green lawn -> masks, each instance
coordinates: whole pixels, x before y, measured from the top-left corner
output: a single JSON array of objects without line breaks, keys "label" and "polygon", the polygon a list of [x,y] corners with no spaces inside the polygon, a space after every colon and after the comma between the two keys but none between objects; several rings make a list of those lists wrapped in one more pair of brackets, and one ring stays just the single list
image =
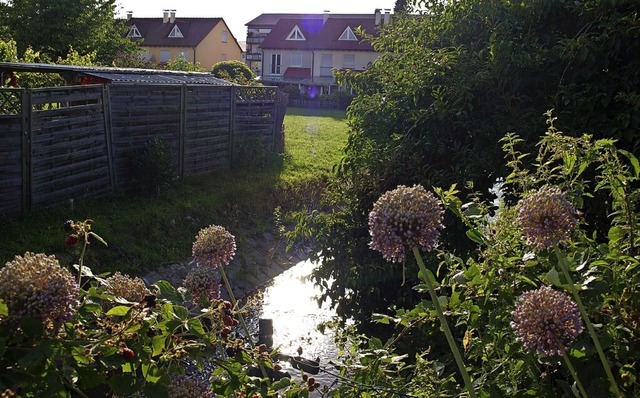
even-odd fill
[{"label": "green lawn", "polygon": [[21,220],[2,220],[0,227],[0,260],[2,264],[27,251],[55,254],[64,265],[77,262],[79,250],[65,248],[64,241],[66,235],[62,227],[66,219],[81,220],[92,218],[95,222],[93,230],[110,244],[106,248],[96,241],[91,244],[86,263],[97,271],[120,271],[132,273],[143,272],[161,264],[182,261],[190,256],[192,242],[198,230],[211,224],[223,225],[236,235],[240,248],[243,239],[270,230],[275,230],[274,210],[279,207],[286,211],[316,199],[333,165],[340,160],[347,135],[345,112],[289,109],[285,118],[285,156],[275,156],[269,167],[250,170],[226,170],[184,178],[161,196],[156,197],[122,194],[107,198],[84,200],[76,197],[73,211],[66,204],[36,211]]},{"label": "green lawn", "polygon": [[326,175],[330,173],[333,166],[342,158],[343,150],[347,137],[347,128],[345,112],[332,110],[308,110],[295,108],[288,109],[285,121],[285,154],[286,152],[284,177],[294,179],[306,176]]}]

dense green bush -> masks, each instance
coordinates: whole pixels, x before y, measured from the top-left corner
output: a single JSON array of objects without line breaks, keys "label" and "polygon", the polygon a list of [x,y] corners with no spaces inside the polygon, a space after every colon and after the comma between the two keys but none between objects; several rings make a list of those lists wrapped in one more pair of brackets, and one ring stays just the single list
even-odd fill
[{"label": "dense green bush", "polygon": [[[314,236],[324,259],[317,276],[320,281],[335,280],[325,294],[345,317],[353,317],[366,324],[373,312],[383,311],[393,304],[413,303],[417,299],[415,292],[395,289],[400,278],[368,250],[367,215],[375,200],[383,193],[399,185],[448,186],[455,184],[464,195],[489,191],[496,182],[510,174],[503,162],[500,140],[506,133],[517,133],[523,141],[522,150],[531,151],[546,131],[543,115],[548,109],[555,108],[556,126],[570,136],[588,133],[598,139],[615,138],[617,147],[636,154],[639,146],[637,131],[640,126],[637,88],[640,84],[640,28],[638,3],[634,1],[592,1],[572,2],[538,0],[521,2],[476,0],[472,1],[407,1],[411,9],[424,8],[422,12],[412,15],[397,15],[371,43],[384,54],[362,73],[343,72],[338,79],[355,89],[356,95],[348,112],[351,132],[344,159],[337,168],[338,180],[330,186],[326,199],[332,213],[315,215],[304,224],[314,230],[305,234]],[[586,199],[582,210],[591,215],[587,231],[593,232],[607,227],[610,208],[606,197],[596,191],[594,198]],[[454,243],[456,254],[465,258],[473,255],[474,248],[467,240],[461,223],[449,214],[445,219],[444,241]]]},{"label": "dense green bush", "polygon": [[[459,257],[456,253],[457,242],[440,241],[431,253],[421,253],[431,264],[418,278],[414,258],[406,258],[407,284],[396,283],[394,289],[415,292],[419,298],[410,304],[392,303],[387,310],[373,315],[373,320],[393,332],[387,340],[360,334],[354,329],[343,331],[343,374],[359,382],[342,384],[332,397],[359,396],[364,389],[378,397],[413,396],[456,396],[464,391],[463,380],[455,366],[454,357],[443,338],[436,308],[427,295],[426,275],[436,287],[438,302],[443,308],[472,380],[476,396],[489,397],[535,396],[540,397],[578,396],[583,397],[636,396],[640,393],[639,369],[640,349],[640,302],[639,245],[640,161],[629,152],[615,147],[613,140],[584,136],[573,138],[560,133],[551,124],[548,132],[540,142],[535,156],[518,151],[523,139],[509,134],[502,141],[510,174],[498,187],[497,196],[475,194],[464,201],[454,185],[449,190],[434,189],[448,213],[464,224],[466,239],[475,246],[474,256]],[[591,217],[578,211],[597,192],[605,193],[612,206],[608,227],[593,233],[585,232]],[[370,245],[376,250],[396,232],[387,232],[383,241],[375,237]],[[406,233],[417,226],[400,222],[389,224]],[[369,224],[372,234],[379,225],[370,221],[381,212],[374,205]],[[523,160],[529,157],[535,160],[535,167],[525,167]],[[387,263],[388,272],[402,274],[398,268]],[[564,310],[562,321],[551,320]],[[416,237],[420,229],[407,237]]]}]

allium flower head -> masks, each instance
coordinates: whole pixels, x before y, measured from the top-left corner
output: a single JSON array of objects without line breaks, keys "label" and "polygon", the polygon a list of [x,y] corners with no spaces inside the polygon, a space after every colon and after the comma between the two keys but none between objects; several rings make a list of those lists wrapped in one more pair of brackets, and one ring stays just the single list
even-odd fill
[{"label": "allium flower head", "polygon": [[548,249],[554,246],[565,242],[569,240],[577,222],[575,209],[565,197],[565,194],[555,187],[544,187],[539,190],[527,196],[520,201],[518,211],[517,222],[523,230],[523,234],[529,244],[538,249]]},{"label": "allium flower head", "polygon": [[412,187],[401,185],[395,189],[384,193],[374,205],[369,215],[369,229],[372,239],[369,245],[372,249],[380,252],[387,261],[396,262],[404,261],[406,252],[416,246],[428,251],[434,247],[439,231],[443,228],[442,221],[444,212],[440,202],[431,192],[427,192],[420,184]]},{"label": "allium flower head", "polygon": [[538,289],[525,292],[518,300],[512,313],[513,320],[510,324],[516,335],[516,341],[521,342],[527,351],[535,351],[539,354],[545,356],[563,355],[567,351],[570,344],[582,333],[584,326],[577,306],[566,293],[558,291],[548,286],[544,286]]},{"label": "allium flower head", "polygon": [[151,294],[142,279],[137,277],[132,278],[128,275],[124,275],[117,271],[116,273],[106,279],[107,285],[105,292],[114,296],[120,297],[131,302],[142,302],[147,295]]},{"label": "allium flower head", "polygon": [[199,231],[192,249],[192,255],[198,266],[208,266],[215,267],[219,265],[228,265],[233,258],[236,248],[235,237],[224,228],[216,225],[212,225]]},{"label": "allium flower head", "polygon": [[217,272],[207,267],[194,267],[188,274],[183,283],[183,285],[190,293],[194,302],[197,302],[203,298],[207,300],[218,299],[220,296],[220,280]]},{"label": "allium flower head", "polygon": [[168,398],[209,398],[213,396],[211,392],[206,384],[197,380],[188,378],[185,376],[178,376],[173,378],[169,386],[168,393]]},{"label": "allium flower head", "polygon": [[9,321],[17,326],[21,317],[33,317],[39,319],[45,327],[50,329],[72,319],[79,304],[77,300],[79,289],[74,277],[70,272],[61,266],[55,256],[48,256],[41,253],[35,254],[27,251],[23,256],[16,256],[14,260],[7,263],[0,271],[0,297],[8,307]]}]

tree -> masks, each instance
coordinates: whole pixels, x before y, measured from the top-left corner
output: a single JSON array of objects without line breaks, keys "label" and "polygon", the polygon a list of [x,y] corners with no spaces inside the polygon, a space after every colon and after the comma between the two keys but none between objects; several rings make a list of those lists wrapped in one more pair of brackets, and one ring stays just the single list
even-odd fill
[{"label": "tree", "polygon": [[[519,2],[484,0],[451,2],[443,1],[409,1],[410,6],[431,6],[420,15],[398,15],[371,44],[383,55],[363,73],[346,71],[339,74],[340,82],[352,86],[357,94],[349,109],[351,133],[342,163],[338,167],[338,180],[328,191],[330,214],[310,214],[300,231],[315,238],[317,252],[322,252],[323,262],[316,275],[320,283],[328,287],[325,294],[345,317],[370,322],[372,312],[384,312],[390,304],[398,305],[415,300],[414,292],[395,289],[402,282],[401,277],[368,248],[367,216],[375,200],[383,193],[401,184],[446,187],[456,184],[465,195],[477,192],[488,194],[495,182],[509,174],[504,166],[501,139],[506,133],[517,133],[524,141],[525,151],[529,151],[546,131],[544,112],[553,108],[558,116],[556,126],[572,136],[592,132],[596,138],[615,138],[622,149],[636,154],[639,148],[640,66],[640,22],[634,17],[640,9],[635,1],[603,2],[593,0],[581,2]],[[452,243],[461,257],[474,256],[461,224],[448,225],[442,239]],[[606,202],[600,197],[584,204],[595,214],[606,220]],[[415,280],[416,264],[407,263],[407,275]],[[597,229],[598,217],[593,217],[590,228]],[[437,258],[425,259],[436,265]]]},{"label": "tree", "polygon": [[215,77],[244,85],[255,84],[255,79],[256,77],[253,71],[243,62],[236,60],[231,60],[229,61],[223,61],[219,62],[213,66],[211,72]]},{"label": "tree", "polygon": [[6,31],[16,42],[20,54],[30,47],[44,58],[54,60],[60,57],[65,58],[72,48],[82,54],[96,53],[96,61],[100,64],[111,65],[119,51],[135,52],[138,45],[125,37],[124,21],[115,21],[116,0],[60,0],[56,1],[34,0],[10,0],[5,4],[1,4],[0,15],[5,15]]},{"label": "tree", "polygon": [[396,0],[396,2],[394,8],[394,13],[399,13],[406,12],[407,10],[407,1],[405,0]]}]

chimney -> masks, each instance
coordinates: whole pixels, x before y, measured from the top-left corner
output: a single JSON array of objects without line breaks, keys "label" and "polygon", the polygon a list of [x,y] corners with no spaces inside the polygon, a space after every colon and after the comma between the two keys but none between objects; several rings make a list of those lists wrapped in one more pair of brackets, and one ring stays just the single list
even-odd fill
[{"label": "chimney", "polygon": [[384,25],[387,25],[390,21],[390,9],[385,9],[384,20]]},{"label": "chimney", "polygon": [[329,17],[330,10],[324,10],[323,19],[323,26],[326,23]]},{"label": "chimney", "polygon": [[174,23],[175,21],[176,14],[176,10],[174,9],[172,10],[170,10],[170,17],[169,21],[170,23]]},{"label": "chimney", "polygon": [[128,11],[126,12],[127,20],[130,20],[133,16],[133,11]]},{"label": "chimney", "polygon": [[165,9],[164,11],[163,9],[163,23],[165,23],[165,24],[169,22],[169,10]]},{"label": "chimney", "polygon": [[375,9],[375,13],[374,11],[375,17],[375,25],[378,26],[381,24],[381,9]]}]

